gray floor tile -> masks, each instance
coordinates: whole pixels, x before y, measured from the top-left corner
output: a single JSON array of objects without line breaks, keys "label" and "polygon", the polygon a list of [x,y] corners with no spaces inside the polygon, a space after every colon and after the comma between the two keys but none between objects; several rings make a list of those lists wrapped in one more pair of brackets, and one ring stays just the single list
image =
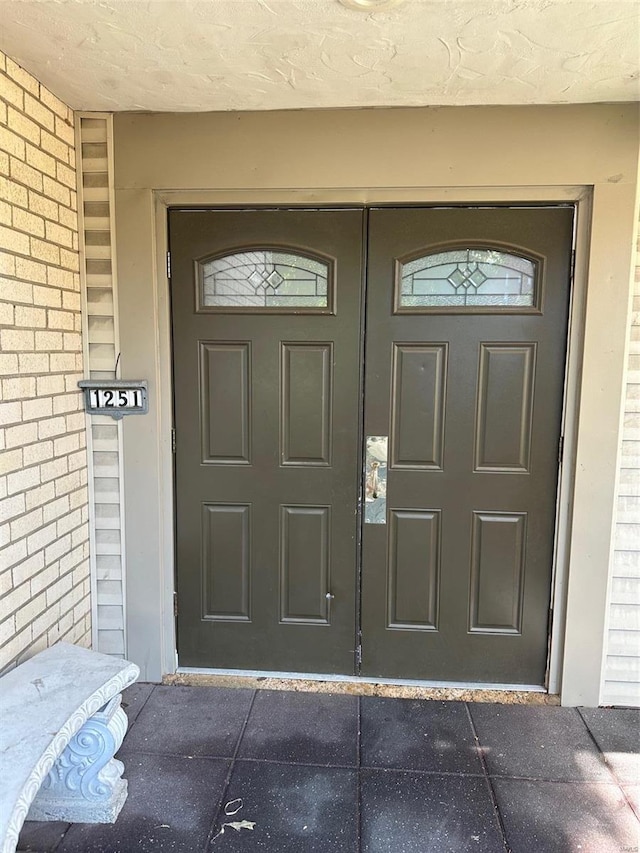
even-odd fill
[{"label": "gray floor tile", "polygon": [[232,756],[252,699],[253,691],[244,689],[228,689],[201,687],[157,686],[127,734],[121,752],[123,756],[130,751],[135,751],[192,756],[228,757]]},{"label": "gray floor tile", "polygon": [[129,723],[129,727],[134,722],[140,711],[149,697],[156,685],[151,683],[137,682],[124,690],[122,694],[122,706],[126,713]]},{"label": "gray floor tile", "polygon": [[358,850],[357,793],[357,771],[338,768],[325,768],[238,760],[235,765],[229,789],[225,797],[225,803],[232,802],[238,798],[242,799],[242,809],[235,815],[217,819],[215,830],[219,831],[225,821],[245,820],[256,823],[254,829],[236,831],[229,828],[210,845],[212,852],[218,848],[225,853],[247,853],[251,851],[262,851],[270,853],[354,853]]},{"label": "gray floor tile", "polygon": [[472,729],[464,703],[368,697],[361,699],[361,761],[363,766],[439,772],[472,773],[479,774],[483,772],[476,748]]},{"label": "gray floor tile", "polygon": [[495,779],[494,786],[506,833],[507,841],[513,853],[617,853],[637,851],[640,825],[624,799],[618,786],[614,784],[539,782],[509,779]]},{"label": "gray floor tile", "polygon": [[578,713],[574,708],[504,705],[475,703],[469,706],[490,775],[559,781],[613,781],[609,771]]},{"label": "gray floor tile", "polygon": [[640,709],[581,708],[580,712],[609,764],[620,782],[631,784],[640,784]]},{"label": "gray floor tile", "polygon": [[239,757],[325,765],[355,766],[357,762],[357,696],[278,691],[258,691],[238,753]]},{"label": "gray floor tile", "polygon": [[474,776],[436,775],[415,774],[388,770],[361,770],[361,810],[362,814],[361,847],[363,853],[480,853],[503,853],[504,849],[486,779]]},{"label": "gray floor tile", "polygon": [[147,853],[199,853],[203,848],[224,789],[229,763],[225,760],[132,754],[126,759],[125,774],[129,781],[129,796],[115,824],[109,825],[73,824],[56,853]]},{"label": "gray floor tile", "polygon": [[44,822],[26,821],[21,831],[17,847],[17,851],[30,851],[30,853],[47,853],[55,849],[68,829],[71,824],[60,822]]}]

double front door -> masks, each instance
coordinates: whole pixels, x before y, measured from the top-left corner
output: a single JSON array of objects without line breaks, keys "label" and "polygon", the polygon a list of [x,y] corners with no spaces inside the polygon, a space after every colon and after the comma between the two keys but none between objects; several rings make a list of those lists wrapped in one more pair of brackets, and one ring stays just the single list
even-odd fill
[{"label": "double front door", "polygon": [[181,666],[470,682],[544,684],[546,667],[568,308],[573,210],[569,208],[417,208],[170,211],[170,231],[176,449],[176,545],[179,659]]}]

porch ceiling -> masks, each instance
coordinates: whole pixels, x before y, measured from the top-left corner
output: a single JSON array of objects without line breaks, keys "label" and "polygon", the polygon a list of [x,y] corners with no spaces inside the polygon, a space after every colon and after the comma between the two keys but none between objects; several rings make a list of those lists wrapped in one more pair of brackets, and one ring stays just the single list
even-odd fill
[{"label": "porch ceiling", "polygon": [[0,48],[75,109],[99,110],[207,111],[389,106],[574,103],[640,100],[640,3],[636,0],[405,0],[376,11],[379,0],[95,0],[1,0]]}]

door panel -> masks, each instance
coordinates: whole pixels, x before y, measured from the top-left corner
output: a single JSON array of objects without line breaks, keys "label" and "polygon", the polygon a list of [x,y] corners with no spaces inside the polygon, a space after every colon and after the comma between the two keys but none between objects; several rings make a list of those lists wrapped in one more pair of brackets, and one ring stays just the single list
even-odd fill
[{"label": "door panel", "polygon": [[545,678],[559,442],[562,409],[572,230],[572,209],[377,209],[370,212],[365,367],[365,435],[390,436],[391,451],[386,482],[387,524],[364,524],[362,579],[362,674],[372,676],[477,682],[542,684]]},{"label": "door panel", "polygon": [[171,211],[170,220],[176,447],[176,521],[179,660],[181,665],[194,666],[354,674],[356,634],[357,502],[360,473],[359,443],[361,408],[361,322],[363,211],[271,211]]}]

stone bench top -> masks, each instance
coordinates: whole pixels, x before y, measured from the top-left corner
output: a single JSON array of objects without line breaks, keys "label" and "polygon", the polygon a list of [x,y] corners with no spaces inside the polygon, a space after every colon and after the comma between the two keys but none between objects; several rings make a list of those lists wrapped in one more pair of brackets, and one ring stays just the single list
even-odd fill
[{"label": "stone bench top", "polygon": [[49,771],[70,740],[93,715],[107,702],[136,680],[140,672],[136,664],[65,643],[57,643],[7,673],[0,681],[0,853],[11,853],[15,848],[19,832],[30,806]]}]

